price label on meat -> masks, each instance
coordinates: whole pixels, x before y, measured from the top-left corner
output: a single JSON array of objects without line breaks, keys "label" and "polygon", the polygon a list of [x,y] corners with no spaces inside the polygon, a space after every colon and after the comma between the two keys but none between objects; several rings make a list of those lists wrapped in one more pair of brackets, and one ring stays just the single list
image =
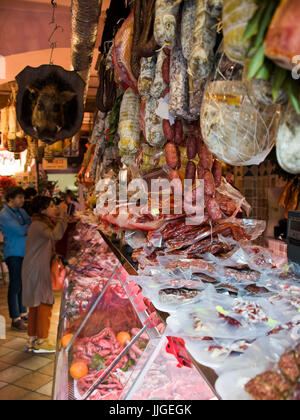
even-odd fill
[{"label": "price label on meat", "polygon": [[245,97],[241,95],[227,94],[212,94],[208,92],[206,92],[206,99],[210,101],[231,105],[240,106],[244,103],[246,98]]}]

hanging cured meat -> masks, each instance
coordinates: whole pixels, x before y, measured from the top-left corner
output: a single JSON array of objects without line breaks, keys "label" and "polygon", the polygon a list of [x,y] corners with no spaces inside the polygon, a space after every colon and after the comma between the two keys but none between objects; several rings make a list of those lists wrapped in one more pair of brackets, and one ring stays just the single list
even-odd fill
[{"label": "hanging cured meat", "polygon": [[193,38],[193,49],[189,61],[189,74],[193,75],[194,80],[198,78],[203,79],[208,78],[212,70],[217,31],[217,18],[221,12],[220,6],[221,2],[208,0],[196,0],[195,19]]},{"label": "hanging cured meat", "polygon": [[140,139],[140,127],[139,123],[140,111],[140,103],[138,95],[132,90],[128,89],[124,94],[121,106],[120,115],[119,128],[118,130],[120,138],[119,147],[121,157],[122,156],[131,156],[136,154],[138,150]]},{"label": "hanging cured meat", "polygon": [[294,66],[292,58],[300,54],[300,27],[299,23],[300,19],[300,0],[282,0],[274,16],[268,31],[265,41],[265,52],[266,56],[273,60],[280,66],[291,70]]},{"label": "hanging cured meat", "polygon": [[244,62],[247,50],[247,44],[244,43],[242,39],[249,20],[251,19],[256,9],[256,5],[254,0],[224,0],[223,16],[222,20],[223,24],[224,48],[225,53],[230,60],[243,64]]},{"label": "hanging cured meat", "polygon": [[175,0],[156,0],[156,11],[154,29],[154,35],[157,42],[161,47],[166,47],[170,49],[174,47],[176,39],[177,23],[177,18],[181,1]]},{"label": "hanging cured meat", "polygon": [[134,8],[134,30],[132,51],[131,58],[131,65],[132,71],[134,75],[137,79],[139,78],[141,65],[140,62],[142,57],[146,58],[152,57],[155,53],[158,48],[157,42],[154,37],[155,2],[155,0],[136,0]]},{"label": "hanging cured meat", "polygon": [[283,116],[283,119],[280,125],[277,138],[277,158],[280,165],[283,169],[289,173],[294,174],[300,174],[300,117],[295,111],[290,104]]},{"label": "hanging cured meat", "polygon": [[137,80],[134,76],[131,69],[131,57],[133,40],[134,22],[134,16],[133,12],[132,12],[122,26],[115,37],[113,59],[113,64],[119,78],[121,80],[130,87],[138,94],[138,84]]}]

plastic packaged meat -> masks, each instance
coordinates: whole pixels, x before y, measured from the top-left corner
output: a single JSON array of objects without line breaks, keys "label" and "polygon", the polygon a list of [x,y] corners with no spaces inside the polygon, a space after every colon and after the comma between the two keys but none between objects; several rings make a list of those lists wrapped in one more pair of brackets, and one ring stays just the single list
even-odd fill
[{"label": "plastic packaged meat", "polygon": [[131,55],[133,38],[134,22],[134,16],[133,11],[126,20],[117,34],[115,38],[114,44],[113,63],[116,71],[120,80],[121,80],[130,87],[138,94],[138,82],[134,76],[131,69]]},{"label": "plastic packaged meat", "polygon": [[300,13],[300,4],[299,0],[281,0],[268,30],[265,40],[265,53],[267,57],[276,62],[280,66],[292,70],[295,64],[292,59],[300,54],[300,29],[299,25]]},{"label": "plastic packaged meat", "polygon": [[216,384],[216,388],[221,397],[225,400],[299,400],[299,391],[297,386],[294,381],[300,374],[298,358],[299,348],[299,340],[289,332],[282,332],[278,336],[270,338],[261,338],[242,355],[234,360],[228,360],[217,370],[220,376]]},{"label": "plastic packaged meat", "polygon": [[200,296],[205,287],[201,281],[196,281],[177,278],[172,277],[166,278],[139,276],[135,280],[142,288],[144,296],[150,299],[155,308],[163,312],[170,313],[176,312],[178,309],[195,302]]},{"label": "plastic packaged meat", "polygon": [[300,117],[295,111],[292,105],[289,105],[285,110],[281,121],[279,127],[277,139],[277,157],[279,165],[287,172],[293,174],[300,174]]},{"label": "plastic packaged meat", "polygon": [[119,144],[119,148],[121,156],[135,155],[138,150],[140,142],[140,127],[139,123],[140,111],[140,102],[139,97],[133,90],[129,88],[125,93],[123,97],[121,106],[119,126],[118,130],[120,138]]},{"label": "plastic packaged meat", "polygon": [[202,105],[201,114],[201,124],[203,139],[209,150],[218,158],[222,161],[235,166],[242,166],[257,165],[263,162],[272,149],[275,143],[278,127],[280,112],[277,105],[267,107],[252,102],[248,95],[247,85],[241,82],[219,82],[211,82],[207,87]]},{"label": "plastic packaged meat", "polygon": [[[202,377],[194,366],[189,367],[183,366],[179,367],[176,358],[167,349],[168,343],[170,343],[170,337],[162,337],[160,343],[148,349],[140,360],[136,370],[130,379],[122,395],[128,400],[172,400],[210,400],[216,398]],[[146,371],[143,371],[149,356],[153,354],[156,354],[151,364],[147,367]],[[144,380],[135,380],[139,377],[139,373]]]},{"label": "plastic packaged meat", "polygon": [[223,12],[222,23],[223,21],[224,50],[228,58],[233,61],[243,64],[245,60],[247,49],[247,44],[242,41],[243,35],[247,26],[248,22],[252,17],[257,7],[254,0],[224,0]]}]

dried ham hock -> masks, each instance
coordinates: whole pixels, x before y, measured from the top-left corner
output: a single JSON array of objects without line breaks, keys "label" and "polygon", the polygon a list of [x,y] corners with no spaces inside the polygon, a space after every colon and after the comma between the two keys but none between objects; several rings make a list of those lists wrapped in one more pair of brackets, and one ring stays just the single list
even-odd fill
[{"label": "dried ham hock", "polygon": [[299,23],[300,19],[300,0],[282,0],[274,16],[268,31],[265,41],[265,52],[266,56],[277,63],[281,67],[292,70],[295,65],[292,58],[300,54],[300,27]]}]

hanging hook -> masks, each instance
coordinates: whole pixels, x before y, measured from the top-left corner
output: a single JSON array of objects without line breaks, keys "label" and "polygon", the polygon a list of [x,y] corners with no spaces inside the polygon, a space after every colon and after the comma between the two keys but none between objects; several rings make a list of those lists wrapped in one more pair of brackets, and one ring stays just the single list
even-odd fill
[{"label": "hanging hook", "polygon": [[55,33],[60,29],[62,33],[63,31],[64,33],[64,28],[61,26],[56,24],[55,17],[55,13],[57,6],[57,2],[56,4],[55,0],[51,0],[51,4],[53,9],[52,18],[51,22],[49,22],[49,26],[50,25],[54,24],[55,26],[48,40],[49,45],[51,50],[50,59],[50,65],[54,64],[53,63],[53,57],[54,49],[56,48],[57,44],[57,43],[52,41],[52,39]]},{"label": "hanging hook", "polygon": [[55,22],[55,11],[57,7],[57,2],[56,4],[55,0],[51,0],[51,4],[53,8],[52,17],[52,19],[50,23],[49,22],[49,26],[50,24],[54,24]]}]

